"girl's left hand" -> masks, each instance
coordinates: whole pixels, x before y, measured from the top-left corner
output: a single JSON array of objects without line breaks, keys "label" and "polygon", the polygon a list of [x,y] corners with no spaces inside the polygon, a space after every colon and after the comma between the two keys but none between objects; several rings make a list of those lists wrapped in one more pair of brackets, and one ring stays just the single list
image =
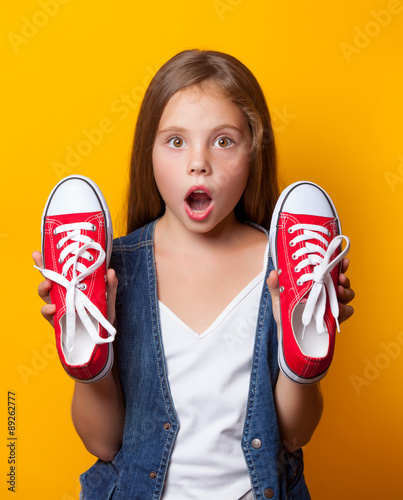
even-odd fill
[{"label": "girl's left hand", "polygon": [[[337,295],[339,303],[339,324],[353,316],[354,311],[353,307],[349,304],[355,296],[354,292],[351,288],[349,279],[345,274],[349,266],[349,258],[344,258],[342,262],[337,291]],[[272,301],[273,315],[278,326],[280,322],[280,304],[278,284],[278,276],[277,271],[271,271],[271,272],[267,280],[267,284],[271,295]]]},{"label": "girl's left hand", "polygon": [[350,285],[350,281],[348,277],[344,274],[347,270],[350,262],[348,258],[343,258],[341,265],[341,272],[339,276],[338,286],[337,291],[337,295],[339,303],[339,324],[346,320],[350,318],[353,314],[354,310],[352,306],[348,304],[353,300],[355,296],[355,292],[351,289]]}]

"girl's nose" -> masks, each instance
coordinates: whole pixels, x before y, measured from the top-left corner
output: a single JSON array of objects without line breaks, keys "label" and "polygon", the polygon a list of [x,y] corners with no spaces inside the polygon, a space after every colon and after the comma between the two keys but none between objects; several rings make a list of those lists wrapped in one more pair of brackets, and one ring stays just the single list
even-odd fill
[{"label": "girl's nose", "polygon": [[189,160],[188,167],[188,173],[193,175],[195,174],[199,175],[202,174],[207,175],[211,173],[211,168],[207,152],[203,150],[194,151]]}]

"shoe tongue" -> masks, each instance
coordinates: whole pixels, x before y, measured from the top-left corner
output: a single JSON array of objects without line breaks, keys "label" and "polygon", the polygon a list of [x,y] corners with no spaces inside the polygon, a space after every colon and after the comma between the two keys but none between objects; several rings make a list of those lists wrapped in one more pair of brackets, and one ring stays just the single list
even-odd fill
[{"label": "shoe tongue", "polygon": [[292,220],[296,220],[302,224],[310,224],[322,226],[332,223],[336,224],[336,219],[333,217],[326,217],[307,214],[296,214],[287,212],[283,212],[282,215],[284,217],[289,218]]},{"label": "shoe tongue", "polygon": [[54,215],[46,214],[46,218],[53,221],[57,221],[58,225],[62,225],[74,223],[85,222],[92,222],[96,218],[102,216],[103,218],[103,212],[82,212],[80,213],[70,213],[66,214],[66,213],[58,215]]}]

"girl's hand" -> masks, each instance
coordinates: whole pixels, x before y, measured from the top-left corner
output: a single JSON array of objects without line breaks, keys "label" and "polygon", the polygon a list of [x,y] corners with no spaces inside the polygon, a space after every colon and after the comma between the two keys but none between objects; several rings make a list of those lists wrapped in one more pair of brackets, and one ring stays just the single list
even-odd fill
[{"label": "girl's hand", "polygon": [[115,320],[115,307],[116,297],[118,282],[114,269],[107,269],[107,281],[106,285],[107,297],[107,318],[109,322],[113,325]]},{"label": "girl's hand", "polygon": [[280,330],[280,301],[278,281],[278,274],[276,270],[272,270],[269,275],[267,282],[268,287],[271,295],[272,303],[272,309],[273,315],[278,327],[278,333]]},{"label": "girl's hand", "polygon": [[[350,303],[356,295],[350,286],[350,281],[344,273],[347,271],[349,264],[349,258],[344,258],[342,262],[337,291],[337,295],[339,303],[339,324],[353,316],[354,310]],[[271,271],[267,280],[267,284],[271,295],[273,315],[278,327],[280,323],[280,302],[278,282],[278,274],[276,270]]]},{"label": "girl's hand", "polygon": [[347,304],[354,299],[355,295],[354,291],[350,288],[350,281],[346,275],[344,274],[347,270],[350,262],[348,258],[344,258],[341,264],[341,272],[339,276],[339,279],[337,291],[337,295],[339,303],[339,324],[346,320],[350,318],[353,314],[354,310],[352,306]]},{"label": "girl's hand", "polygon": [[[46,279],[40,283],[38,287],[38,294],[45,304],[41,309],[41,312],[44,318],[54,326],[53,317],[56,311],[56,307],[55,304],[51,304],[49,292],[52,286],[52,280]],[[107,318],[110,323],[113,324],[115,317],[115,304],[118,281],[116,277],[114,269],[107,269]],[[34,251],[32,255],[36,266],[43,268],[43,262],[41,253],[38,251]]]},{"label": "girl's hand", "polygon": [[[46,279],[40,283],[38,287],[38,294],[41,299],[45,302],[45,305],[41,307],[41,312],[44,318],[51,323],[52,326],[54,326],[53,317],[56,311],[56,306],[50,303],[50,297],[49,292],[52,286],[52,280]],[[32,256],[37,267],[43,268],[43,262],[41,253],[38,251],[34,251]]]}]

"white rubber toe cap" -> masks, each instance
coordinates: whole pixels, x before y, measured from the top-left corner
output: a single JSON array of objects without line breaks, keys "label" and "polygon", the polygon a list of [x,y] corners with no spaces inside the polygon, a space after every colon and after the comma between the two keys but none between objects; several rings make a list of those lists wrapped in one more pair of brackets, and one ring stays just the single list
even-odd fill
[{"label": "white rubber toe cap", "polygon": [[282,207],[282,211],[287,213],[311,215],[326,217],[333,217],[337,216],[332,202],[323,190],[318,186],[312,183],[306,182],[299,182],[289,187],[289,188]]},{"label": "white rubber toe cap", "polygon": [[48,216],[76,213],[81,213],[96,212],[102,210],[102,205],[91,180],[80,176],[70,176],[60,182],[54,189],[49,200],[47,211]]}]

